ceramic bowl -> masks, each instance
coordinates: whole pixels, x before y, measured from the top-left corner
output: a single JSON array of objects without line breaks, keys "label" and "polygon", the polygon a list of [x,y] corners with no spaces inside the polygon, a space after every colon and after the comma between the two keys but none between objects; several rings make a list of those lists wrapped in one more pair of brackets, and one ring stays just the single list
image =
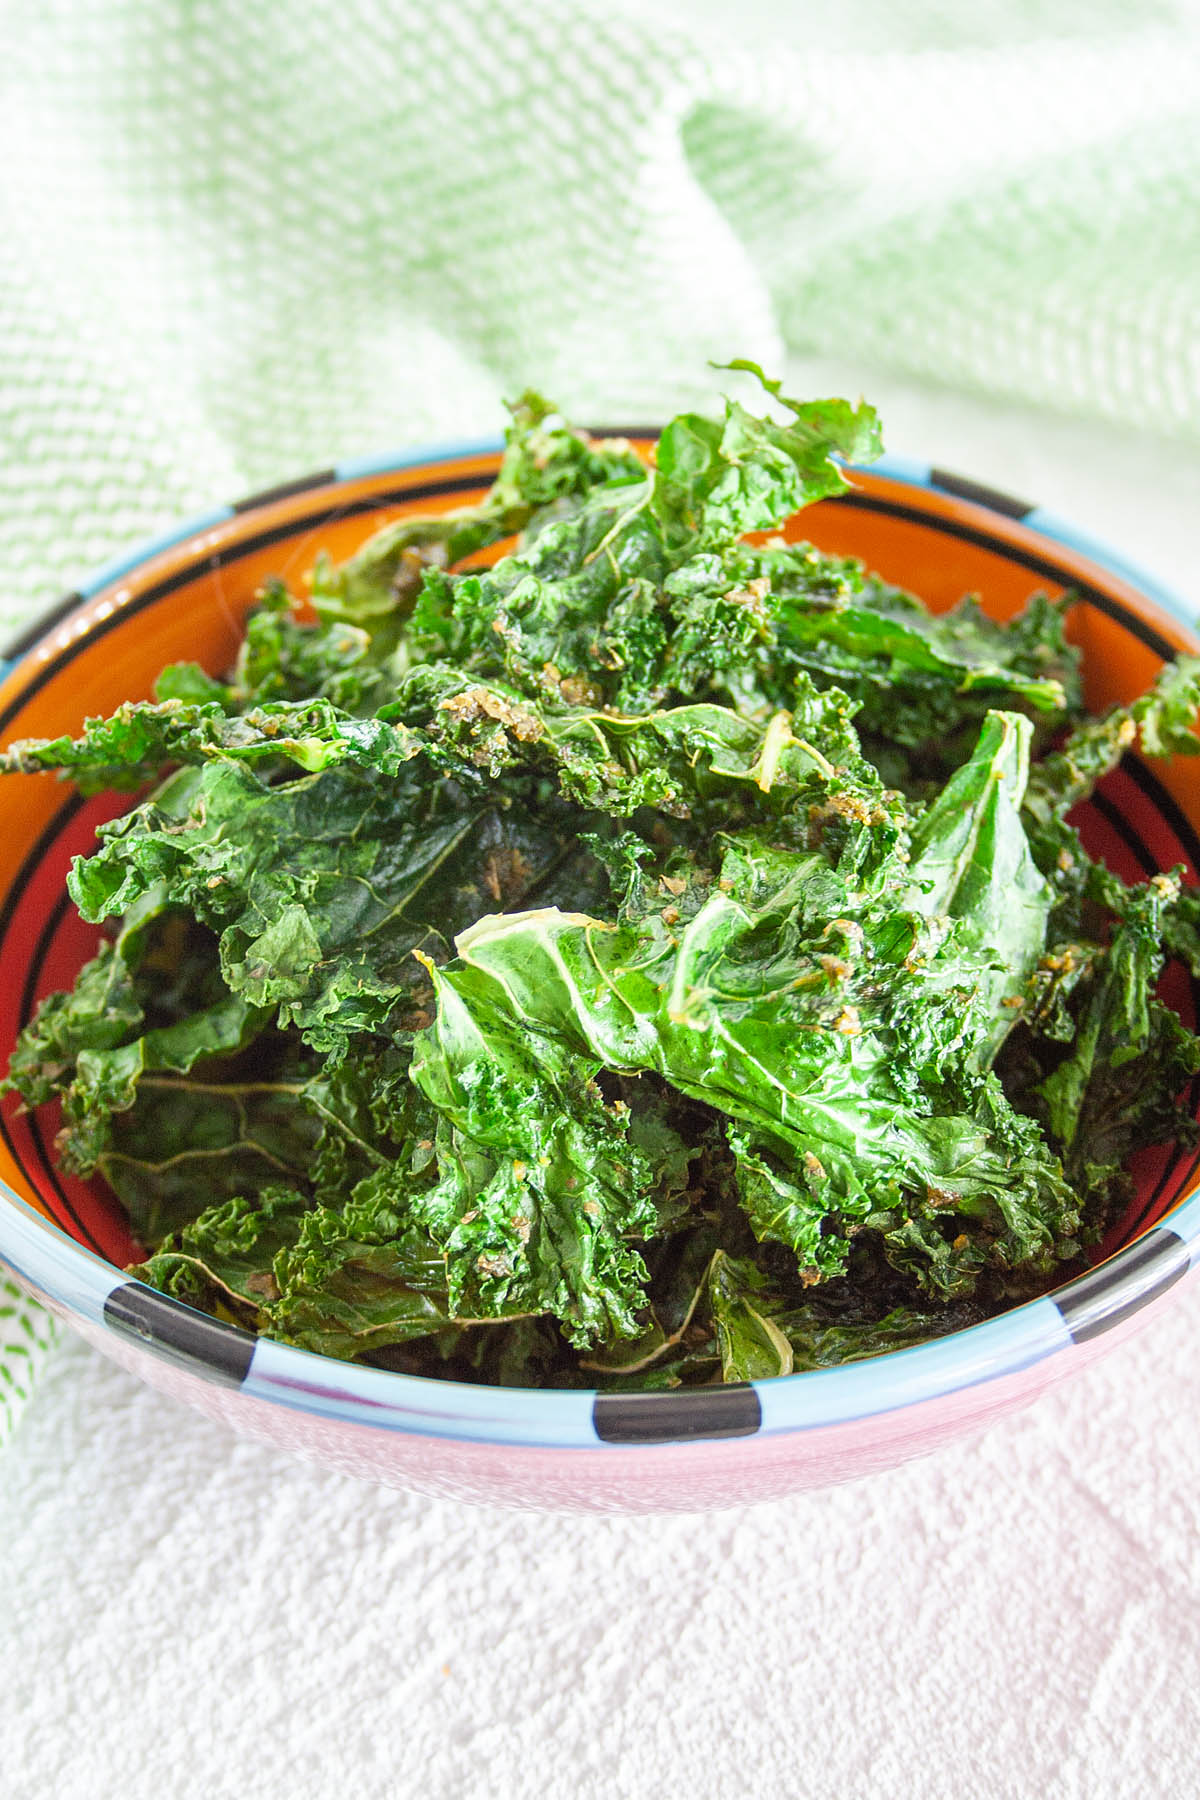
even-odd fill
[{"label": "ceramic bowl", "polygon": [[[1087,1275],[988,1322],[926,1345],[842,1368],[729,1387],[625,1396],[475,1387],[349,1365],[246,1334],[126,1278],[131,1245],[122,1214],[102,1184],[80,1182],[55,1169],[51,1110],[23,1116],[9,1096],[0,1115],[0,1262],[97,1348],[156,1387],[247,1434],[359,1477],[466,1499],[535,1507],[622,1511],[702,1509],[761,1500],[882,1470],[1018,1408],[1134,1331],[1178,1289],[1198,1252],[1200,1199],[1196,1153],[1149,1151],[1137,1157],[1135,1199]],[[340,466],[220,509],[105,567],[11,644],[0,670],[0,741],[75,731],[85,716],[146,695],[165,662],[193,657],[215,672],[228,664],[256,589],[271,574],[298,583],[320,547],[344,557],[375,527],[406,512],[459,506],[484,490],[498,463],[497,445],[455,446]],[[856,557],[941,609],[973,590],[996,617],[1011,615],[1035,589],[1079,592],[1069,629],[1082,650],[1091,707],[1132,699],[1177,652],[1200,650],[1181,603],[1115,556],[1042,511],[934,468],[889,459],[856,477],[853,492],[808,510],[789,533]],[[0,780],[0,1067],[41,996],[69,984],[98,941],[67,901],[63,880],[72,855],[90,849],[95,826],[127,801],[81,798],[48,775]],[[1185,762],[1147,766],[1130,754],[1079,818],[1088,846],[1132,879],[1185,863],[1194,879],[1200,864],[1200,779]],[[1191,983],[1174,970],[1168,996],[1190,1023],[1196,1002]]]}]

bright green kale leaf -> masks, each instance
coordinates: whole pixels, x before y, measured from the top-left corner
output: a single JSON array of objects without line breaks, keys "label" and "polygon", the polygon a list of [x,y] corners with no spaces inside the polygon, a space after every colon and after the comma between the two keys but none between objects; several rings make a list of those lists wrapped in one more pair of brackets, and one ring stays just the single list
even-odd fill
[{"label": "bright green kale leaf", "polygon": [[196,706],[215,704],[224,711],[233,709],[233,691],[229,684],[210,675],[195,662],[179,662],[165,666],[156,679],[153,692],[155,701],[160,703],[175,702]]},{"label": "bright green kale leaf", "polygon": [[691,414],[676,417],[661,434],[656,457],[657,476],[650,505],[668,544],[698,551],[754,531],[769,530],[814,501],[846,490],[851,485],[843,470],[843,461],[872,462],[883,450],[875,409],[861,402],[857,409],[842,399],[802,403],[783,396],[778,382],[768,380],[756,364],[740,359],[724,367],[752,374],[794,417],[785,423],[752,415],[736,401],[726,400],[722,422]]},{"label": "bright green kale leaf", "polygon": [[[16,1046],[7,1083],[30,1106],[61,1100],[64,1163],[108,1178],[151,1257],[135,1272],[193,1305],[318,1352],[458,1379],[627,1389],[767,1378],[907,1346],[1039,1290],[1093,1241],[1125,1190],[1127,1156],[1141,1144],[1188,1135],[1176,1097],[1200,1065],[1200,1045],[1154,991],[1167,954],[1200,971],[1200,898],[1167,875],[1134,889],[1088,856],[1064,816],[1139,736],[1144,754],[1195,753],[1200,664],[1183,659],[1133,706],[1081,724],[1051,756],[1029,762],[1081,710],[1077,658],[1062,634],[1069,602],[1039,599],[1001,626],[969,599],[940,617],[854,562],[765,535],[848,483],[846,466],[879,452],[871,408],[790,400],[753,365],[784,417],[758,418],[732,400],[716,422],[686,414],[667,426],[652,459],[576,431],[534,393],[517,402],[497,483],[479,505],[386,525],[339,569],[322,557],[312,577],[315,622],[277,581],[260,593],[232,670],[168,667],[151,703],[125,705],[72,738],[10,746],[4,770],[57,769],[87,790],[160,784],[75,865],[68,885],[86,920],[119,922],[70,993],[46,1000]],[[488,568],[470,562],[515,534],[517,545]]]},{"label": "bright green kale leaf", "polygon": [[1055,893],[1033,860],[1019,811],[1028,779],[1031,726],[1020,714],[989,713],[973,757],[956,772],[916,824],[910,843],[912,902],[930,917],[955,920],[956,958],[948,973],[959,984],[969,971],[975,986],[974,1004],[991,1015],[993,1030],[977,1044],[975,1055],[987,1067],[1012,1020],[1012,1007],[1006,1019],[1005,1002],[1019,995],[1042,954]]},{"label": "bright green kale leaf", "polygon": [[[1012,1113],[988,1067],[1003,1019],[995,950],[987,943],[1003,882],[1020,875],[1030,889],[1010,940],[1028,964],[1037,956],[1030,925],[1041,896],[1018,820],[1026,722],[1001,715],[991,720],[952,804],[959,835],[947,853],[936,857],[920,842],[911,871],[899,843],[879,867],[867,869],[853,840],[872,836],[868,805],[832,864],[824,850],[770,850],[745,838],[729,843],[717,884],[621,926],[549,910],[484,919],[457,939],[459,960],[438,974],[438,1018],[453,1017],[455,1034],[419,1037],[413,1076],[438,1106],[431,1070],[445,1083],[472,1064],[472,1033],[517,1047],[530,1034],[544,1034],[583,1059],[579,1073],[650,1071],[729,1118],[743,1200],[757,1238],[785,1242],[817,1277],[844,1270],[850,1237],[867,1226],[882,1231],[897,1257],[949,1292],[968,1285],[983,1260],[1001,1264],[1052,1254],[1075,1226],[1071,1200],[1032,1123]],[[943,1226],[952,1219],[963,1245],[953,1249]]]},{"label": "bright green kale leaf", "polygon": [[109,718],[88,719],[81,737],[20,741],[9,746],[0,766],[21,773],[55,769],[70,775],[86,791],[142,786],[170,764],[198,766],[217,761],[269,766],[281,760],[313,772],[348,761],[393,776],[420,748],[404,731],[379,720],[351,717],[323,698],[298,702],[267,702],[242,714],[228,714],[219,703],[168,700],[124,704]]},{"label": "bright green kale leaf", "polygon": [[230,696],[239,711],[271,701],[306,701],[315,698],[327,699],[339,710],[367,716],[390,697],[393,684],[386,661],[375,656],[371,637],[365,630],[342,619],[312,623],[299,618],[296,605],[281,581],[267,583],[248,619],[231,681]]},{"label": "bright green kale leaf", "polygon": [[485,677],[504,679],[530,698],[557,689],[568,704],[605,702],[632,713],[655,703],[669,626],[659,591],[672,570],[701,552],[731,546],[744,532],[772,529],[802,506],[848,486],[837,457],[878,454],[877,427],[872,410],[829,401],[798,409],[788,425],[755,418],[731,400],[721,423],[686,414],[672,422],[659,440],[653,469],[633,477],[627,472],[583,495],[573,509],[543,525],[519,551],[480,573],[454,576],[428,571],[407,635],[411,655],[436,659],[447,657]]},{"label": "bright green kale leaf", "polygon": [[1087,719],[1075,728],[1063,746],[1037,764],[1024,803],[1033,825],[1052,828],[1072,805],[1087,797],[1139,739],[1146,755],[1200,754],[1200,735],[1195,728],[1200,710],[1200,658],[1183,657],[1165,665],[1154,685],[1127,708],[1113,708],[1100,717]]},{"label": "bright green kale leaf", "polygon": [[604,1102],[593,1063],[519,1018],[496,1030],[473,1015],[454,986],[432,969],[438,1001],[436,1021],[416,1042],[412,1078],[441,1117],[436,1144],[440,1180],[414,1200],[414,1210],[446,1250],[455,1313],[495,1313],[507,1308],[550,1313],[561,1322],[570,1341],[584,1348],[601,1339],[637,1335],[636,1311],[644,1302],[645,1265],[630,1240],[648,1237],[656,1230],[655,1168],[630,1134],[628,1105]]},{"label": "bright green kale leaf", "polygon": [[609,481],[639,479],[642,467],[633,449],[623,441],[595,440],[569,426],[549,402],[529,390],[513,406],[506,448],[495,484],[480,504],[436,515],[406,516],[377,532],[339,569],[322,557],[312,575],[312,601],[323,619],[346,621],[378,630],[378,621],[411,603],[426,568],[452,565],[519,531],[538,515]]}]

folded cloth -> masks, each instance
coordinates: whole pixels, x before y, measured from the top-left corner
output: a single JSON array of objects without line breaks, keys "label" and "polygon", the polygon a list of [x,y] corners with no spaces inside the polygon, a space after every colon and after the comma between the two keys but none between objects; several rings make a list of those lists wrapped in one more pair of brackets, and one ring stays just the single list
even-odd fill
[{"label": "folded cloth", "polygon": [[[190,512],[373,446],[499,431],[502,395],[536,382],[582,419],[652,420],[714,388],[705,359],[748,354],[780,369],[786,353],[837,358],[856,390],[876,369],[1200,441],[1200,363],[1195,355],[1200,237],[1188,231],[1200,170],[1200,21],[1166,1],[1138,17],[1118,6],[985,8],[966,22],[923,0],[818,8],[550,0],[315,0],[304,8],[210,0],[199,26],[187,5],[85,0],[65,11],[19,0],[0,75],[3,166],[21,173],[0,191],[0,631],[24,620],[103,558]],[[23,1301],[6,1301],[12,1351],[0,1359],[0,1441],[36,1360],[22,1351],[47,1335]]]}]

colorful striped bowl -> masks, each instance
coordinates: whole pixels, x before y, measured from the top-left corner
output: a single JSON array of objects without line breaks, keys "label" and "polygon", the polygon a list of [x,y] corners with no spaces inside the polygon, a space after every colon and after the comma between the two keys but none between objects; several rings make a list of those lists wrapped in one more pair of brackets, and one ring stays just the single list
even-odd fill
[{"label": "colorful striped bowl", "polygon": [[[0,1112],[0,1263],[90,1342],[153,1385],[246,1433],[348,1473],[440,1494],[531,1507],[614,1511],[695,1510],[764,1499],[881,1470],[1022,1406],[1142,1325],[1200,1255],[1197,1155],[1147,1151],[1136,1160],[1136,1198],[1087,1275],[989,1322],[918,1348],[833,1370],[717,1389],[623,1396],[472,1387],[340,1363],[241,1332],[124,1277],[131,1246],[123,1216],[104,1187],[63,1176],[52,1161],[53,1117],[20,1114],[10,1096]],[[497,466],[497,445],[434,448],[325,471],[212,513],[105,567],[11,644],[0,668],[0,741],[74,731],[85,717],[147,695],[162,664],[189,656],[218,671],[231,660],[243,615],[266,576],[300,579],[320,547],[343,557],[376,525],[410,511],[457,506],[483,490]],[[1034,589],[1079,592],[1070,627],[1084,654],[1089,704],[1131,699],[1177,651],[1200,649],[1179,602],[1121,560],[1041,511],[927,466],[888,460],[857,476],[853,492],[807,511],[793,533],[868,564],[942,609],[972,590],[995,616],[1011,615]],[[98,939],[69,906],[62,883],[70,860],[123,801],[80,798],[48,776],[0,781],[0,1064],[41,996],[68,984]],[[1194,880],[1200,865],[1200,784],[1186,762],[1146,767],[1131,754],[1079,819],[1090,848],[1134,879],[1184,862]],[[1192,984],[1175,970],[1168,996],[1190,1022],[1196,1009]]]}]

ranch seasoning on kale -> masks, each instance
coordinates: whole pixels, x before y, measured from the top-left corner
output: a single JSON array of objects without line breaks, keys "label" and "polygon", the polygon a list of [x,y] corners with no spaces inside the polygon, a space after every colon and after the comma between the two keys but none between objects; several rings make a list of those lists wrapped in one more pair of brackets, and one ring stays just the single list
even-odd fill
[{"label": "ranch seasoning on kale", "polygon": [[301,1347],[414,1372],[495,1383],[655,1388],[789,1373],[901,1347],[982,1318],[1071,1274],[1123,1200],[1129,1152],[1191,1131],[1176,1096],[1200,1064],[1200,1043],[1154,995],[1165,957],[1179,954],[1200,974],[1200,902],[1173,874],[1132,889],[1087,856],[1065,817],[1138,736],[1147,755],[1194,752],[1200,665],[1178,663],[1131,709],[1087,719],[1061,603],[1038,596],[1005,626],[968,600],[941,617],[853,561],[769,534],[879,452],[878,421],[869,406],[789,400],[764,380],[781,416],[676,417],[647,465],[626,442],[589,438],[532,392],[515,404],[498,480],[481,504],[385,526],[340,568],[319,559],[303,603],[277,582],[260,593],[233,669],[167,668],[152,703],[130,703],[73,739],[12,745],[3,767],[58,770],[86,789],[143,790],[68,879],[83,918],[114,925],[72,992],[49,997],[17,1045],[7,1082],[31,1108],[61,1098],[63,1166],[112,1184],[147,1255],[132,1273],[196,1306]]}]

